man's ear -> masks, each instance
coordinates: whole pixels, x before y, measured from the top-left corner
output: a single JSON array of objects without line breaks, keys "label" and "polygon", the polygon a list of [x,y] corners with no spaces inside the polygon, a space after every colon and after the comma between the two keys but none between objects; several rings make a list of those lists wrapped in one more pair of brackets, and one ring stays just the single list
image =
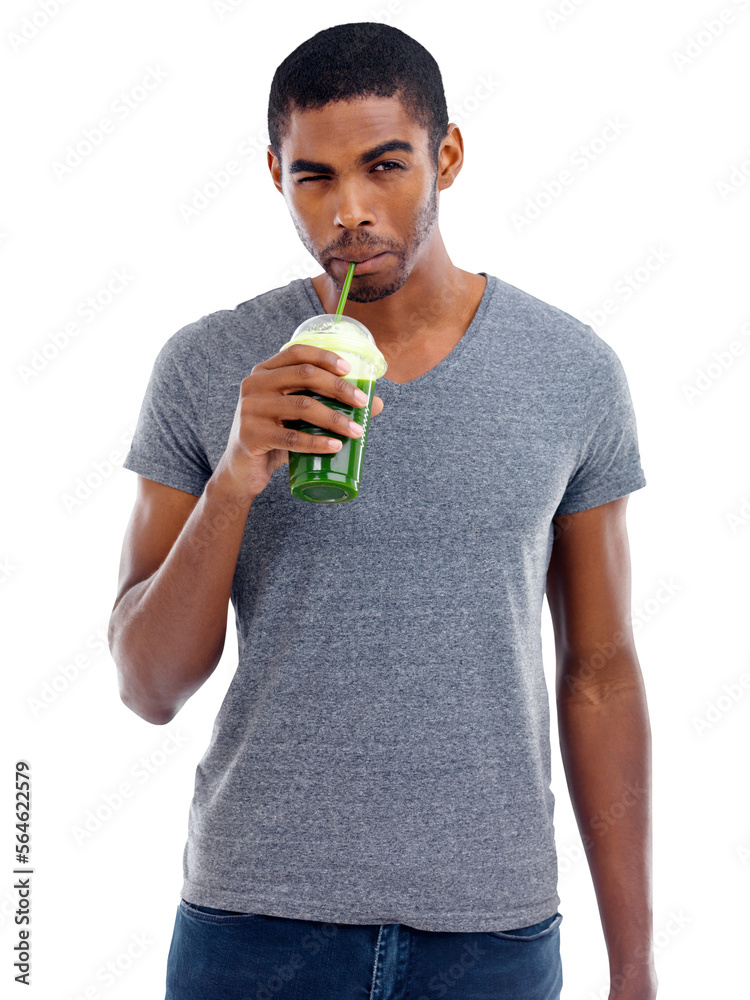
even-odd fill
[{"label": "man's ear", "polygon": [[459,127],[454,123],[449,123],[445,137],[442,142],[438,158],[437,186],[439,191],[443,190],[451,186],[463,166],[464,152],[463,139]]},{"label": "man's ear", "polygon": [[281,179],[281,163],[274,153],[271,144],[267,148],[267,159],[273,182],[278,191],[283,194]]}]

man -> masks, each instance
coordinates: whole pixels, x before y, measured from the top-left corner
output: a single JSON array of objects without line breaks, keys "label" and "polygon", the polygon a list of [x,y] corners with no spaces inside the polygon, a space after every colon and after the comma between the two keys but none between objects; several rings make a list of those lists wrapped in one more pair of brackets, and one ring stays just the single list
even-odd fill
[{"label": "man", "polygon": [[[153,724],[167,724],[214,670],[223,652],[229,598],[237,618],[239,662],[197,772],[184,857],[184,879],[167,969],[168,998],[325,997],[559,998],[562,979],[547,700],[539,627],[545,587],[555,630],[559,730],[565,771],[595,886],[609,958],[613,998],[651,1000],[657,994],[651,936],[650,722],[630,624],[630,574],[625,512],[628,493],[645,485],[627,380],[615,352],[582,322],[487,273],[469,273],[451,264],[438,227],[438,198],[462,169],[463,138],[448,118],[439,68],[420,43],[393,27],[361,22],[324,30],[297,48],[275,71],[269,105],[269,168],[303,243],[325,272],[203,317],[171,336],[157,357],[126,466],[139,474],[137,500],[126,535],[109,640],[125,705]],[[334,312],[349,260],[357,262],[346,312],[369,328],[389,367],[377,386],[359,496],[347,504],[304,503],[289,495],[288,451],[330,455],[340,442],[291,429],[299,418],[343,437],[355,434],[345,417],[308,393],[361,406],[336,354],[310,345],[278,350],[306,316]],[[493,225],[490,190],[487,215],[472,226]]]}]

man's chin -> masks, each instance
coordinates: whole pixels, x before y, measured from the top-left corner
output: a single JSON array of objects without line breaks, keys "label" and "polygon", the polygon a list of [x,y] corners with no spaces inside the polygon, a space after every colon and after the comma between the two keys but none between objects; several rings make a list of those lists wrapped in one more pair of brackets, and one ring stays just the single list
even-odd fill
[{"label": "man's chin", "polygon": [[[377,275],[367,275],[355,276],[351,284],[347,300],[362,304],[378,301],[388,297],[401,289],[409,277],[400,266],[396,274],[385,280]],[[337,275],[333,273],[332,268],[321,263],[320,265],[336,287],[341,291],[342,285]]]},{"label": "man's chin", "polygon": [[386,284],[374,283],[367,283],[363,280],[357,285],[353,282],[348,295],[348,299],[357,303],[367,303],[381,300],[391,295],[400,290],[406,281],[392,282]]},{"label": "man's chin", "polygon": [[369,275],[355,276],[350,287],[348,298],[357,303],[367,303],[381,300],[392,295],[401,289],[407,281],[409,274],[403,266],[397,266],[396,272],[387,276]]}]

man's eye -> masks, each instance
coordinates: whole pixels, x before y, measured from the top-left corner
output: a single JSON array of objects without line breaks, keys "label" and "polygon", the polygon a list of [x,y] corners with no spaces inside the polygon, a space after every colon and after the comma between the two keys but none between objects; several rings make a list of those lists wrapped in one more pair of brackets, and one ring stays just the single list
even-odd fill
[{"label": "man's eye", "polygon": [[[375,171],[386,173],[395,170],[404,170],[403,166],[396,161],[382,161],[371,168]],[[301,184],[313,181],[317,181],[323,179],[329,179],[329,175],[312,175],[312,176],[301,178],[296,183]]]}]

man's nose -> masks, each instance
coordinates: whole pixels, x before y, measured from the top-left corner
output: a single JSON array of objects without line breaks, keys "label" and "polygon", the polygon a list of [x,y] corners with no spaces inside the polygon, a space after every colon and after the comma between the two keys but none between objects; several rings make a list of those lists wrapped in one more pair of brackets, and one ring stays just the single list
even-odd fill
[{"label": "man's nose", "polygon": [[334,218],[334,224],[348,229],[355,229],[363,225],[373,225],[376,220],[375,214],[360,184],[340,182]]}]

